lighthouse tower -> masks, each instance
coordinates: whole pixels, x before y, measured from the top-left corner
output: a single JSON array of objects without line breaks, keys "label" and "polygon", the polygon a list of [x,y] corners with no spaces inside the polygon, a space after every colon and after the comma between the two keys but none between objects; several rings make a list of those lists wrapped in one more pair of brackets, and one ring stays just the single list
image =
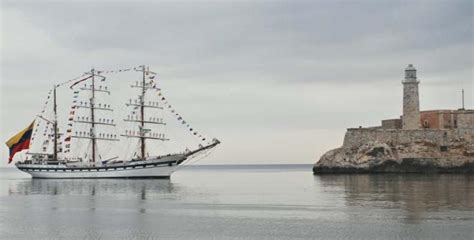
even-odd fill
[{"label": "lighthouse tower", "polygon": [[417,79],[416,70],[411,63],[405,70],[405,79],[406,80],[402,81],[403,85],[403,112],[402,123],[403,129],[419,129],[420,125],[419,95],[418,87],[419,83]]}]

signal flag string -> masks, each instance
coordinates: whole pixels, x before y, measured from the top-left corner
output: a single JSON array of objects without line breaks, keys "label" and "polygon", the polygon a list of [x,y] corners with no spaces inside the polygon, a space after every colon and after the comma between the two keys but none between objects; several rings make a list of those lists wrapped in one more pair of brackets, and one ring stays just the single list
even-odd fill
[{"label": "signal flag string", "polygon": [[208,139],[205,136],[198,132],[185,120],[183,118],[172,106],[168,101],[166,97],[165,97],[160,89],[157,89],[159,98],[163,103],[164,104],[164,108],[168,109],[168,110],[178,122],[184,126],[190,131],[192,135],[199,139],[199,140],[204,142]]},{"label": "signal flag string", "polygon": [[[46,109],[47,106],[51,97],[52,90],[50,90],[47,95],[47,98],[44,104],[41,112],[41,116],[45,113]],[[35,128],[32,135],[30,143],[30,147],[33,142],[33,141],[36,136],[39,129],[40,128],[38,128],[40,124],[39,121],[38,121],[35,126]],[[45,123],[48,124],[50,123]]]}]

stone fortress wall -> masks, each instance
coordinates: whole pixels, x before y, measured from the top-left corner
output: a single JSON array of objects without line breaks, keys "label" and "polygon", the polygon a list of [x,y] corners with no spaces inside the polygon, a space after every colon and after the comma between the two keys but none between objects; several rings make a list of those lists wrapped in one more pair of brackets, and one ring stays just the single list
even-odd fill
[{"label": "stone fortress wall", "polygon": [[465,141],[474,143],[474,129],[464,128],[466,129],[448,129],[444,130],[434,129],[419,129],[411,130],[391,129],[369,128],[349,128],[346,133],[343,144],[343,148],[355,148],[369,142],[373,142],[386,143],[393,146],[400,145],[406,145],[416,143],[428,143],[440,146],[446,146],[454,142]]}]

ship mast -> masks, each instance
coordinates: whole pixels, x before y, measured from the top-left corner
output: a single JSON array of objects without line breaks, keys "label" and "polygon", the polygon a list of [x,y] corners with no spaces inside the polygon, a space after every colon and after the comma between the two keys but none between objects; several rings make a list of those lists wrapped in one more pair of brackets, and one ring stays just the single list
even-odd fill
[{"label": "ship mast", "polygon": [[142,86],[140,100],[140,128],[141,136],[140,140],[141,144],[141,159],[145,159],[146,158],[145,153],[145,143],[144,120],[144,106],[145,100],[144,102],[146,90],[145,85],[145,74],[146,76],[145,69],[145,65],[142,65],[142,76],[143,74],[142,82]]},{"label": "ship mast", "polygon": [[56,91],[57,85],[54,85],[53,92],[53,104],[54,120],[53,124],[54,132],[54,138],[53,157],[53,161],[58,161],[58,151],[57,147],[58,143],[58,127],[57,112],[57,108]]},{"label": "ship mast", "polygon": [[95,80],[94,75],[95,75],[94,71],[96,70],[92,69],[91,70],[91,79],[92,83],[91,88],[90,109],[91,117],[91,130],[92,152],[92,163],[94,163],[95,165],[96,159],[96,145],[95,126],[95,121],[94,117],[95,117],[94,113],[95,109]]},{"label": "ship mast", "polygon": [[93,155],[89,158],[89,162],[92,166],[96,163],[97,157],[97,140],[104,141],[119,141],[116,135],[112,134],[103,134],[101,133],[97,135],[96,130],[96,125],[110,126],[115,127],[116,125],[113,121],[109,121],[99,117],[97,122],[96,115],[96,110],[107,111],[114,111],[109,105],[101,105],[101,103],[96,104],[96,92],[100,92],[110,94],[107,88],[103,89],[102,86],[96,87],[96,77],[99,77],[102,82],[106,78],[94,69],[90,69],[92,70],[87,74],[91,75],[83,80],[91,79],[91,84],[89,87],[85,84],[80,90],[87,91],[91,91],[89,102],[89,105],[85,104],[86,105],[81,104],[77,105],[77,109],[81,108],[90,109],[90,122],[88,117],[77,118],[74,123],[89,124],[91,128],[85,132],[79,132],[72,136],[73,138],[84,139],[88,139],[92,142],[91,155]]},{"label": "ship mast", "polygon": [[132,118],[124,119],[125,122],[133,122],[138,123],[138,129],[139,127],[138,135],[136,135],[131,131],[121,135],[122,136],[130,138],[139,138],[139,149],[140,147],[139,159],[143,160],[146,159],[146,139],[165,141],[170,140],[165,138],[164,134],[156,134],[154,135],[146,133],[150,133],[151,129],[146,128],[146,124],[162,125],[166,125],[162,119],[155,118],[151,118],[148,120],[146,120],[145,115],[145,110],[148,108],[163,110],[162,106],[158,106],[158,102],[154,102],[154,104],[148,103],[148,105],[145,101],[145,97],[147,90],[153,88],[147,83],[147,79],[146,75],[151,74],[156,74],[150,71],[147,66],[143,65],[134,71],[142,72],[142,81],[138,82],[137,81],[135,85],[131,85],[132,88],[140,88],[140,93],[138,97],[138,101],[132,102],[131,98],[129,103],[126,103],[126,106],[130,107],[139,108],[140,112],[136,119],[132,114]]}]

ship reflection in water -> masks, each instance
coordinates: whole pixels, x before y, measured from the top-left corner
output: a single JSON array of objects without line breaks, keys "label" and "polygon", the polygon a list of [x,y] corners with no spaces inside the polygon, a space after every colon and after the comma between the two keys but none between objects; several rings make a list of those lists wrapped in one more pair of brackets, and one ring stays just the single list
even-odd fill
[{"label": "ship reflection in water", "polygon": [[157,194],[166,198],[173,198],[173,185],[169,179],[158,179],[154,180],[150,179],[138,180],[95,179],[30,179],[17,183],[10,187],[10,194],[31,195],[35,194],[52,195],[87,195],[91,196],[102,195],[111,195],[120,196],[121,194],[129,196],[135,195],[142,200],[146,200],[148,194]]},{"label": "ship reflection in water", "polygon": [[[146,204],[142,203],[151,196],[155,200],[176,200],[174,192],[179,190],[167,179],[159,179],[153,180],[149,179],[139,180],[95,179],[85,179],[81,180],[65,179],[31,179],[19,182],[14,185],[9,187],[9,195],[55,195],[56,199],[60,199],[62,195],[68,199],[66,204],[56,201],[50,205],[52,211],[76,203],[77,205],[72,207],[84,209],[84,205],[90,211],[95,211],[97,207],[108,207],[120,206],[120,199],[126,199],[126,206],[130,201],[135,202],[133,210],[142,213],[147,213]],[[137,201],[132,201],[134,197]],[[89,203],[84,204],[84,201]],[[42,207],[48,207],[43,205]]]}]

